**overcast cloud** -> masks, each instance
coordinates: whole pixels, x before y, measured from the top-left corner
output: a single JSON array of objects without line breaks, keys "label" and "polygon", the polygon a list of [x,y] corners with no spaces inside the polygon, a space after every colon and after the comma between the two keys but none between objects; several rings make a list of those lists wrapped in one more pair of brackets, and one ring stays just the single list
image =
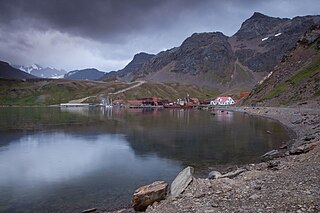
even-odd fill
[{"label": "overcast cloud", "polygon": [[69,0],[0,0],[0,59],[15,64],[28,65],[36,63],[42,66],[48,66],[70,70],[94,67],[104,71],[118,70],[125,66],[132,58],[135,53],[142,52],[155,53],[181,44],[183,40],[195,32],[201,32],[220,31],[229,36],[235,33],[240,27],[242,22],[249,17],[256,11],[275,17],[291,17],[306,15],[319,15],[320,7],[318,0],[266,0],[262,1],[256,0],[200,0]]}]

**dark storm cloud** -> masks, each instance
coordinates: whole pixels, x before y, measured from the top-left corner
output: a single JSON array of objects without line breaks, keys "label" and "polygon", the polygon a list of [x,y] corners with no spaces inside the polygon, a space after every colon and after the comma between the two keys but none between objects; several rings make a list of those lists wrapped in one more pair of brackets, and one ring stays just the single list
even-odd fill
[{"label": "dark storm cloud", "polygon": [[128,33],[137,32],[146,27],[156,28],[171,25],[181,12],[193,9],[206,3],[206,0],[202,1],[184,0],[91,0],[78,0],[74,1],[66,0],[1,0],[0,21],[2,25],[11,26],[20,24],[19,27],[32,27],[45,30],[52,28],[69,33],[101,40],[106,40],[118,36],[126,36],[122,33]]},{"label": "dark storm cloud", "polygon": [[220,31],[229,36],[235,33],[240,27],[242,22],[249,17],[256,11],[275,17],[289,17],[318,14],[320,10],[320,5],[317,0],[222,0],[92,0],[0,0],[0,60],[6,60],[12,63],[27,64],[37,63],[44,66],[53,66],[58,68],[71,69],[90,67],[95,67],[106,71],[119,69],[126,65],[135,53],[143,51],[153,53],[180,45],[182,41],[195,32]]}]

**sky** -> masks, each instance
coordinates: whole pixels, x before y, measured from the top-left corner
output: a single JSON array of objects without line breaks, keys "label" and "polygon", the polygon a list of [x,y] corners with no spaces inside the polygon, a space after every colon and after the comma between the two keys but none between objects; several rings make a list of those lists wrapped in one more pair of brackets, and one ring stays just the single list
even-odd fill
[{"label": "sky", "polygon": [[242,22],[249,18],[256,11],[269,16],[285,18],[307,15],[320,15],[320,5],[318,0],[201,0],[0,0],[0,60],[17,65],[25,65],[38,64],[44,67],[53,67],[59,69],[71,70],[89,68],[96,68],[106,72],[121,69],[130,61],[136,53],[145,52],[154,54],[167,49],[178,46],[188,37],[195,32],[222,32],[226,35],[231,36],[240,28]]}]

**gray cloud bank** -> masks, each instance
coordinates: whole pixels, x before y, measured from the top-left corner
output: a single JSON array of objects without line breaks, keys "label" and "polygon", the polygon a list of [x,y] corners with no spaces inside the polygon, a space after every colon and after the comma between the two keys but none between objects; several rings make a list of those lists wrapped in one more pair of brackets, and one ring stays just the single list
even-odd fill
[{"label": "gray cloud bank", "polygon": [[211,0],[81,0],[0,0],[0,60],[5,60],[15,64],[21,64],[25,65],[37,63],[43,66],[50,66],[69,70],[90,67],[96,67],[104,71],[108,71],[120,69],[132,58],[135,53],[143,51],[151,53],[156,53],[165,49],[180,45],[183,40],[194,32],[221,31],[225,34],[231,35],[237,31],[244,20],[252,15],[255,10],[271,16],[282,17],[292,17],[300,15],[318,15],[320,8],[317,0],[310,1],[284,0],[257,1],[249,0],[238,1],[227,0],[223,1]]}]

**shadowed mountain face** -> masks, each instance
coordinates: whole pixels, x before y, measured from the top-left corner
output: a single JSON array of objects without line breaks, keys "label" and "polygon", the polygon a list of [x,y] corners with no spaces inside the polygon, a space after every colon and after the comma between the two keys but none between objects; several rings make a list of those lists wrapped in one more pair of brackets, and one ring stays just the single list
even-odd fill
[{"label": "shadowed mountain face", "polygon": [[155,55],[141,52],[135,55],[131,62],[122,69],[117,71],[113,71],[105,74],[101,79],[104,80],[114,80],[119,79],[127,81],[132,81],[135,76],[136,76],[138,71],[140,70],[144,63],[145,63],[155,56]]},{"label": "shadowed mountain face", "polygon": [[260,84],[254,88],[249,97],[245,100],[243,104],[248,105],[255,103],[266,106],[293,105],[301,103],[307,103],[311,106],[320,106],[320,25],[316,26],[312,26],[300,39],[295,47],[284,56],[279,64],[275,67],[267,78]]},{"label": "shadowed mountain face", "polygon": [[97,80],[101,78],[105,73],[100,71],[96,69],[91,68],[91,69],[76,70],[68,72],[68,73],[64,75],[64,79],[73,80]]},{"label": "shadowed mountain face", "polygon": [[236,34],[231,37],[226,36],[219,32],[201,33],[195,33],[184,41],[180,47],[173,48],[169,50],[161,52],[143,63],[140,69],[136,69],[130,73],[131,78],[127,78],[129,70],[127,70],[126,75],[122,75],[121,71],[112,73],[117,79],[129,81],[140,79],[164,82],[176,82],[191,83],[218,89],[221,91],[229,91],[235,88],[242,89],[250,89],[260,80],[269,73],[286,52],[295,46],[296,43],[306,30],[315,24],[320,23],[320,16],[307,16],[290,19],[273,18],[259,13],[254,13],[253,16],[246,20]]},{"label": "shadowed mountain face", "polygon": [[20,79],[23,79],[38,78],[32,75],[15,68],[11,66],[6,62],[0,61],[0,78]]}]

